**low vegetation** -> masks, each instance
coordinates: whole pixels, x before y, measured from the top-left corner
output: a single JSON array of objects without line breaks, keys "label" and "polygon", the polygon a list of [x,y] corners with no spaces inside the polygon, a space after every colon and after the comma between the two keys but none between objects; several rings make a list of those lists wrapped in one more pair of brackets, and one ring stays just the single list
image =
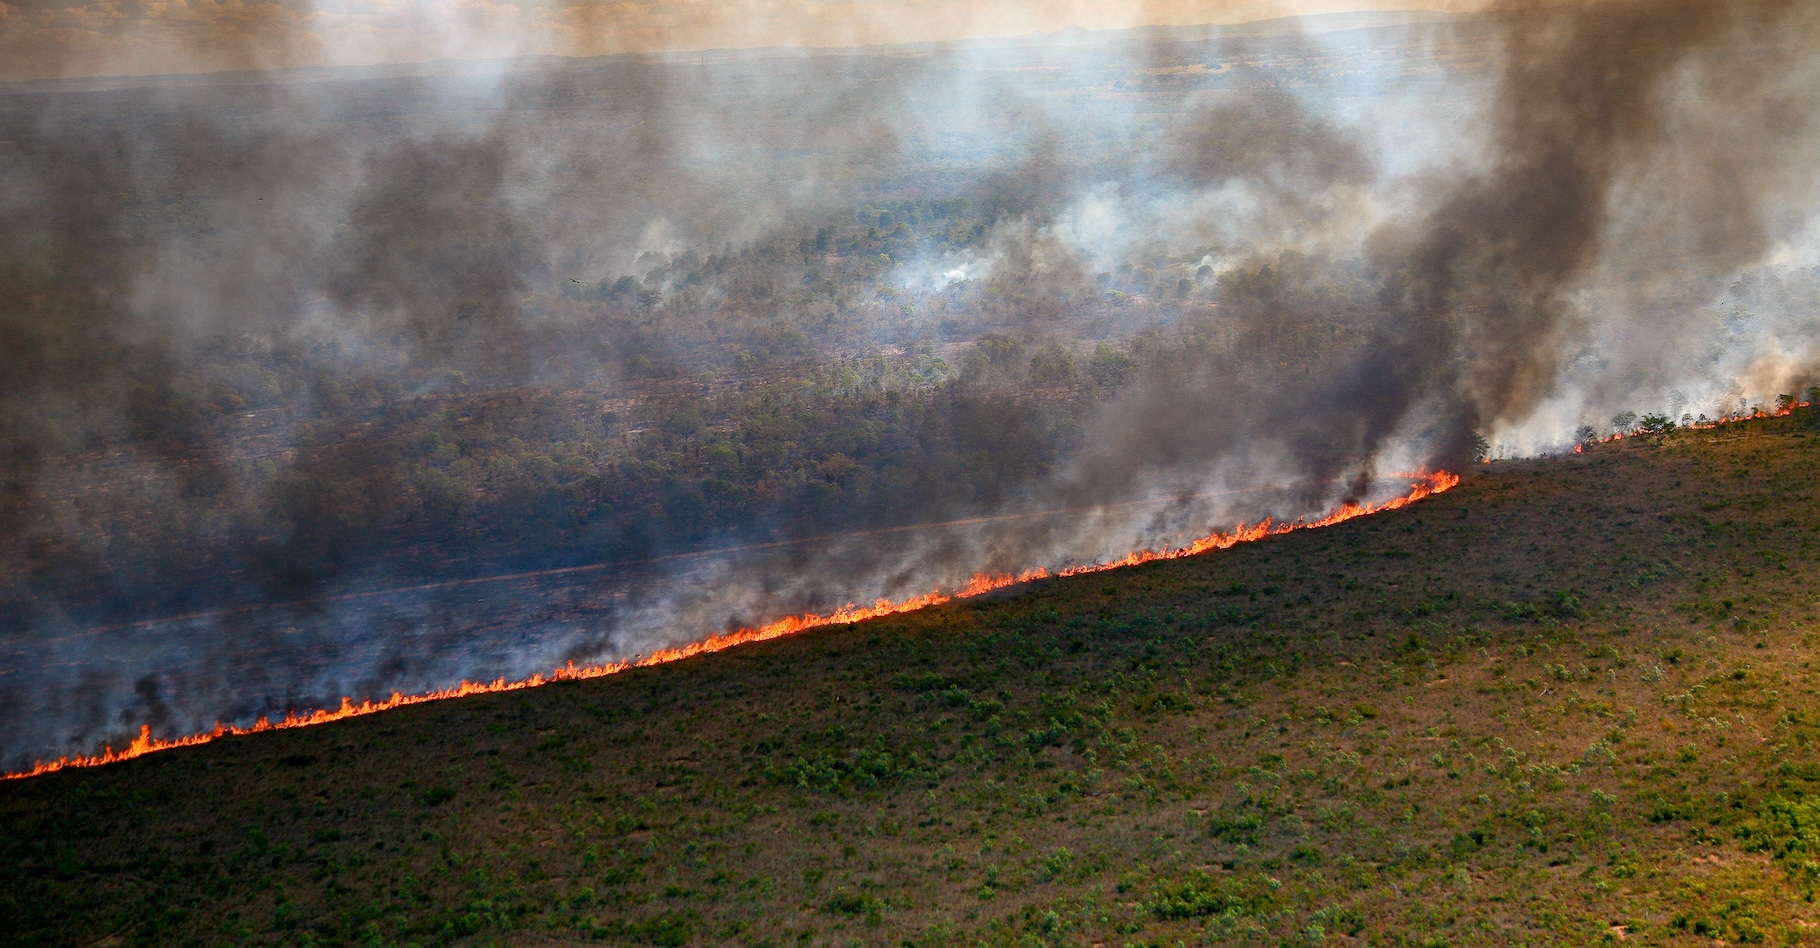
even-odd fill
[{"label": "low vegetation", "polygon": [[1594,444],[1583,455],[1481,466],[1454,491],[1410,508],[1196,558],[1023,587],[989,599],[784,639],[615,677],[427,705],[321,727],[244,738],[0,786],[0,941],[10,944],[541,945],[1378,945],[1799,944],[1820,941],[1820,707],[1816,706],[1820,446],[1801,409],[1792,416]]}]

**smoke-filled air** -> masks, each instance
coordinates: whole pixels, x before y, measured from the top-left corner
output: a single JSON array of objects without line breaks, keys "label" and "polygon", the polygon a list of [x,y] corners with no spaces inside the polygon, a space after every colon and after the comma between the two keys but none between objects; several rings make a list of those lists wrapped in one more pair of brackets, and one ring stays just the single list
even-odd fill
[{"label": "smoke-filled air", "polygon": [[[160,46],[164,75],[117,78],[56,44],[31,47],[34,76],[0,85],[0,770],[293,714],[577,667],[610,666],[784,619],[1179,550],[1215,533],[1289,527],[1393,500],[1487,458],[1559,453],[1612,434],[1773,411],[1820,384],[1820,179],[1813,174],[1820,77],[1820,8],[1793,0],[1612,2],[1563,6],[1491,5],[1469,12],[1333,12],[1232,24],[897,32],[881,17],[811,48],[763,34],[727,50],[547,55],[552,43],[434,17],[422,26],[437,57],[476,48],[496,58],[270,68],[259,50],[301,48],[308,8],[247,27],[262,45],[222,62],[204,34]],[[0,6],[0,29],[57,31],[72,9]]]}]

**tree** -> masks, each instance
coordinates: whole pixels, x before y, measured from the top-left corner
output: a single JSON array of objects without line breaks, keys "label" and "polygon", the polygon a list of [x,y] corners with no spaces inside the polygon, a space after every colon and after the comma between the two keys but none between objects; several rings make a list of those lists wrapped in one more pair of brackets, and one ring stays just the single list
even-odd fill
[{"label": "tree", "polygon": [[1135,373],[1137,367],[1134,361],[1119,351],[1109,343],[1102,342],[1095,349],[1088,360],[1087,371],[1096,384],[1109,388],[1116,388],[1128,382]]},{"label": "tree", "polygon": [[1614,432],[1620,434],[1627,434],[1633,431],[1638,419],[1635,412],[1626,411],[1612,417],[1611,422]]},{"label": "tree", "polygon": [[1582,425],[1574,430],[1574,438],[1577,444],[1583,447],[1592,445],[1598,441],[1598,435],[1596,429],[1589,425]]}]

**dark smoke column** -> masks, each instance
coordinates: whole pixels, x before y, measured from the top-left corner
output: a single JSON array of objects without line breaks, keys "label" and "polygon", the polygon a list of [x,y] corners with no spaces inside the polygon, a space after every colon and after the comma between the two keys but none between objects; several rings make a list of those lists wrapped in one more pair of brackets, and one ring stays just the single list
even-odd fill
[{"label": "dark smoke column", "polygon": [[[1257,369],[1245,355],[1304,315],[1283,304],[1310,280],[1332,278],[1320,268],[1299,276],[1275,260],[1232,285],[1221,304],[1242,339],[1232,360],[1198,365],[1153,381],[1108,415],[1068,487],[1087,499],[1127,492],[1158,468],[1188,472],[1249,465],[1255,480],[1299,485],[1301,513],[1366,494],[1384,466],[1408,462],[1412,448],[1433,467],[1452,468],[1471,460],[1475,434],[1528,417],[1557,387],[1563,368],[1588,331],[1571,297],[1605,269],[1624,273],[1625,292],[1640,300],[1671,297],[1668,273],[1684,285],[1720,278],[1760,259],[1778,234],[1766,209],[1793,192],[1811,156],[1803,146],[1816,90],[1786,78],[1814,60],[1820,9],[1797,2],[1651,0],[1592,4],[1568,11],[1503,8],[1459,24],[1460,29],[1493,29],[1498,75],[1486,118],[1485,155],[1471,168],[1438,176],[1421,190],[1437,196],[1373,232],[1365,255],[1380,289],[1363,343],[1328,355],[1317,371],[1285,379]],[[1205,137],[1269,150],[1216,155],[1241,178],[1297,165],[1309,151],[1342,154],[1334,130],[1281,114],[1296,103],[1278,100],[1266,110],[1278,120],[1322,131],[1281,141],[1217,113]],[[1631,339],[1678,338],[1652,322],[1661,310],[1639,304],[1619,327]],[[1639,210],[1668,205],[1693,209],[1656,228],[1638,225]],[[1352,173],[1298,177],[1311,190],[1350,182]],[[1731,136],[1700,133],[1723,111]]]},{"label": "dark smoke column", "polygon": [[[1597,4],[1569,14],[1502,13],[1504,70],[1492,113],[1490,167],[1457,183],[1416,228],[1393,228],[1378,235],[1374,254],[1381,267],[1397,275],[1386,301],[1398,318],[1379,356],[1355,380],[1360,386],[1387,385],[1388,393],[1349,392],[1339,400],[1373,403],[1399,415],[1440,388],[1454,411],[1437,446],[1442,460],[1456,462],[1465,455],[1474,431],[1523,417],[1551,392],[1563,362],[1563,350],[1581,331],[1567,299],[1604,255],[1625,253],[1611,243],[1614,211],[1638,195],[1625,190],[1661,163],[1691,164],[1712,170],[1692,183],[1704,193],[1653,195],[1655,199],[1693,202],[1705,209],[1691,238],[1701,253],[1675,263],[1717,277],[1756,259],[1769,245],[1760,206],[1775,195],[1750,188],[1750,179],[1723,173],[1722,153],[1751,143],[1692,139],[1676,132],[1686,111],[1728,108],[1764,95],[1772,78],[1795,58],[1812,57],[1815,16],[1810,6],[1794,2],[1660,1]],[[1759,142],[1791,135],[1804,109],[1793,109],[1781,128],[1764,128]],[[1384,430],[1383,418],[1360,418],[1361,434]]]}]

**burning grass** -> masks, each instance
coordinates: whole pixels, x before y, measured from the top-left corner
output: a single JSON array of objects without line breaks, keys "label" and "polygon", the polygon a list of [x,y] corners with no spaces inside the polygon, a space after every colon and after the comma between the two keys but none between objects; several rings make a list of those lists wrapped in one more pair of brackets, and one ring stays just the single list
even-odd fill
[{"label": "burning grass", "polygon": [[1820,596],[1812,581],[1820,526],[1817,444],[1801,410],[1791,416],[1595,445],[1573,457],[1482,466],[1446,495],[1401,510],[1201,556],[1070,578],[590,681],[471,697],[0,786],[0,941],[22,944],[646,944],[650,945],[1385,944],[1805,943],[1814,927],[1811,812],[1820,798],[1820,721],[1815,718]]},{"label": "burning grass", "polygon": [[[133,759],[153,752],[200,745],[222,738],[319,725],[427,702],[531,688],[555,682],[592,679],[617,674],[631,668],[663,664],[830,625],[847,624],[914,611],[982,595],[1053,575],[1039,568],[1015,575],[977,574],[962,588],[945,592],[939,590],[898,601],[880,599],[868,607],[849,604],[826,614],[796,614],[753,628],[744,628],[674,648],[662,649],[632,661],[578,666],[572,662],[549,673],[516,680],[498,679],[488,682],[464,681],[453,687],[415,694],[394,693],[383,700],[343,698],[338,708],[289,713],[277,722],[263,716],[247,727],[219,723],[208,732],[167,738],[152,735],[150,725],[142,725],[138,736],[122,750],[106,747],[98,754],[68,756],[52,761],[40,761],[28,770],[0,775],[0,780],[28,778],[71,768],[100,766]],[[1217,531],[1179,548],[1136,551],[1112,562],[1070,567],[1054,575],[1075,576],[1201,554],[1296,531],[1330,526],[1358,517],[1400,508],[1457,486],[1460,477],[1447,472],[1406,474],[1413,482],[1407,494],[1369,505],[1352,501],[1313,521],[1275,522],[1268,519],[1255,525],[1241,524],[1230,533]]]}]

